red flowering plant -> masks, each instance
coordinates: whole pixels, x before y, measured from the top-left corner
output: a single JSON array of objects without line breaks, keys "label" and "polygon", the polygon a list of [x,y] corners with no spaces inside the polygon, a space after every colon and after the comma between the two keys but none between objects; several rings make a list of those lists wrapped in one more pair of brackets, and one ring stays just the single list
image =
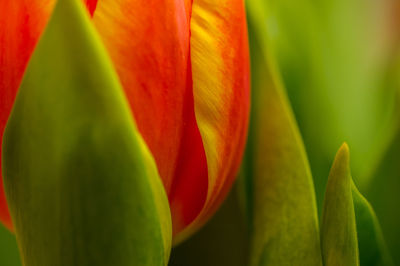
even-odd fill
[{"label": "red flowering plant", "polygon": [[[287,265],[324,266],[394,265],[400,237],[398,207],[400,137],[399,88],[400,50],[398,34],[398,3],[393,0],[377,1],[343,0],[247,0],[246,4],[241,0],[30,0],[0,1],[0,114],[2,185],[0,189],[0,220],[6,227],[0,227],[0,264],[8,263],[2,252],[3,231],[18,247],[22,264],[27,266],[98,265],[242,266]],[[235,189],[228,195],[236,176],[240,176]]]},{"label": "red flowering plant", "polygon": [[233,182],[239,167],[247,134],[249,107],[249,60],[244,5],[242,1],[179,0],[157,1],[106,0],[81,2],[77,0],[36,1],[1,1],[0,6],[0,105],[1,109],[0,130],[3,134],[2,159],[4,186],[0,191],[0,219],[17,237],[23,263],[29,265],[167,265],[172,240],[177,243],[185,239],[205,223],[222,202]]}]

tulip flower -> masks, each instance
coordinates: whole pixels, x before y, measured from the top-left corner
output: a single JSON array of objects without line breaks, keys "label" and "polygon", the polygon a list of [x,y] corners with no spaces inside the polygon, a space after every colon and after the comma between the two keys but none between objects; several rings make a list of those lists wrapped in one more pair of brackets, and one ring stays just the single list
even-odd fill
[{"label": "tulip flower", "polygon": [[[233,182],[239,166],[246,137],[249,111],[249,66],[246,22],[243,0],[220,0],[168,0],[164,1],[148,0],[85,0],[89,15],[102,41],[117,73],[137,127],[153,156],[169,200],[172,218],[174,241],[179,242],[202,226],[216,210],[224,198]],[[11,111],[17,92],[32,54],[48,22],[55,5],[56,0],[17,0],[0,2],[0,131],[2,136]],[[0,190],[0,219],[7,228],[13,229],[2,184]]]}]

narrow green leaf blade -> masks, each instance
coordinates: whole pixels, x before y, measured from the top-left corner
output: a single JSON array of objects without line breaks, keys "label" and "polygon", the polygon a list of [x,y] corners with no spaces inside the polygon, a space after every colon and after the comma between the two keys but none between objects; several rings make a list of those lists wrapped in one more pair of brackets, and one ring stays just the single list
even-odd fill
[{"label": "narrow green leaf blade", "polygon": [[[400,196],[399,192],[400,184],[400,166],[399,162],[400,154],[400,131],[398,131],[395,139],[381,163],[380,167],[374,175],[375,177],[368,190],[363,191],[368,200],[373,206],[380,223],[383,234],[391,255],[394,261],[395,265],[400,265],[400,217],[399,206]],[[399,79],[398,83],[400,86],[400,75],[398,75]],[[400,73],[400,68],[399,68],[397,73]]]},{"label": "narrow green leaf blade", "polygon": [[250,12],[249,28],[251,49],[252,79],[252,115],[250,125],[249,139],[244,166],[246,201],[251,228],[251,250],[250,265],[303,265],[307,266],[322,265],[316,204],[311,175],[303,144],[289,104],[279,79],[271,67],[273,67],[271,58],[267,58],[266,47],[267,43],[255,28],[258,21],[257,15]]},{"label": "narrow green leaf blade", "polygon": [[3,151],[4,172],[6,192],[24,266],[65,265],[167,265],[171,242],[171,223],[168,202],[153,159],[135,126],[117,77],[117,76],[80,0],[59,0],[46,30],[29,64],[5,133]]},{"label": "narrow green leaf blade", "polygon": [[270,43],[270,49],[274,50],[279,68],[295,113],[309,155],[317,189],[322,201],[326,177],[329,173],[330,163],[338,147],[345,139],[352,148],[352,171],[357,175],[355,179],[361,188],[366,188],[370,181],[372,172],[381,158],[392,138],[398,120],[395,111],[395,93],[398,88],[387,84],[388,77],[394,75],[387,72],[392,64],[393,51],[396,46],[390,24],[390,16],[387,12],[391,1],[335,0],[316,1],[312,0],[247,0],[249,8],[262,15],[258,25]]},{"label": "narrow green leaf blade", "polygon": [[321,229],[321,244],[323,257],[325,266],[335,266],[339,265],[348,266],[359,266],[359,256],[357,235],[356,222],[353,203],[351,185],[352,181],[350,173],[349,158],[349,149],[347,144],[343,144],[337,154],[329,175],[327,187],[325,195]]},{"label": "narrow green leaf blade", "polygon": [[390,266],[394,265],[386,246],[378,220],[372,207],[369,203],[358,190],[354,183],[352,183],[352,194],[353,198],[357,229],[359,251],[360,261],[360,265],[365,266]]}]

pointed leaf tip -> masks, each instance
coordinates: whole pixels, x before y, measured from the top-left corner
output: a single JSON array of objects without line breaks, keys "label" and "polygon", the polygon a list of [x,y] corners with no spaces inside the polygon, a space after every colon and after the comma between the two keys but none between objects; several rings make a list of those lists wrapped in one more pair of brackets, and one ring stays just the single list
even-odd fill
[{"label": "pointed leaf tip", "polygon": [[338,151],[329,177],[325,199],[323,213],[323,218],[321,234],[322,246],[325,265],[339,265],[392,266],[393,262],[385,244],[378,220],[372,207],[366,199],[360,193],[354,183],[351,176],[349,164],[349,147],[345,142]]},{"label": "pointed leaf tip", "polygon": [[322,253],[324,261],[324,265],[329,266],[340,265],[355,266],[359,266],[359,256],[357,235],[356,222],[351,189],[351,179],[349,163],[349,150],[348,146],[345,142],[337,153],[328,180],[323,209],[323,213],[321,229],[321,241]]},{"label": "pointed leaf tip", "polygon": [[372,207],[365,197],[361,194],[353,181],[352,186],[352,193],[356,218],[359,249],[360,257],[360,264],[363,266],[393,266],[394,264],[385,243],[378,219]]},{"label": "pointed leaf tip", "polygon": [[348,142],[343,142],[343,143],[339,149],[338,154],[338,155],[342,153],[346,155],[344,156],[347,156],[347,159],[349,159],[349,153],[350,153],[348,144],[346,143]]},{"label": "pointed leaf tip", "polygon": [[171,222],[168,201],[152,157],[136,128],[117,76],[104,48],[92,25],[81,1],[77,0],[58,1],[51,19],[29,63],[4,135],[3,158],[4,183],[22,259],[24,266],[43,265],[143,265],[160,266],[167,265],[171,243]]},{"label": "pointed leaf tip", "polygon": [[344,142],[337,152],[331,171],[342,171],[340,175],[334,174],[335,175],[330,174],[330,177],[335,178],[343,177],[344,178],[350,177],[350,153],[348,143]]}]

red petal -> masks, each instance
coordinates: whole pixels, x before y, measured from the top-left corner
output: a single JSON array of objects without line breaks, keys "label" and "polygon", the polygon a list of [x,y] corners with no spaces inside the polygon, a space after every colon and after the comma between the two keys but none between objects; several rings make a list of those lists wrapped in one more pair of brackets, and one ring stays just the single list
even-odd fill
[{"label": "red petal", "polygon": [[98,0],[85,0],[86,5],[90,14],[92,15],[90,16],[93,16],[97,5]]},{"label": "red petal", "polygon": [[[27,64],[42,31],[46,24],[53,5],[53,1],[35,0],[15,1],[1,1],[0,6],[0,124],[1,140],[0,147],[1,149],[2,136],[20,83]],[[3,187],[3,182],[0,182],[0,220],[10,229],[12,229],[12,224],[5,197]]]},{"label": "red petal", "polygon": [[234,180],[241,160],[246,138],[249,112],[249,61],[247,31],[244,4],[242,0],[193,0],[191,26],[191,57],[196,119],[203,140],[208,166],[208,191],[205,205],[196,220],[188,227],[174,241],[178,241],[199,228],[215,211],[225,197]]},{"label": "red petal", "polygon": [[207,166],[201,137],[195,120],[192,85],[190,66],[189,42],[190,34],[189,24],[190,0],[101,0],[98,4],[94,17],[94,22],[101,35],[116,68],[133,112],[138,128],[154,156],[161,176],[170,199],[174,233],[178,232],[195,218],[203,207],[206,196],[208,183],[207,176]]}]

